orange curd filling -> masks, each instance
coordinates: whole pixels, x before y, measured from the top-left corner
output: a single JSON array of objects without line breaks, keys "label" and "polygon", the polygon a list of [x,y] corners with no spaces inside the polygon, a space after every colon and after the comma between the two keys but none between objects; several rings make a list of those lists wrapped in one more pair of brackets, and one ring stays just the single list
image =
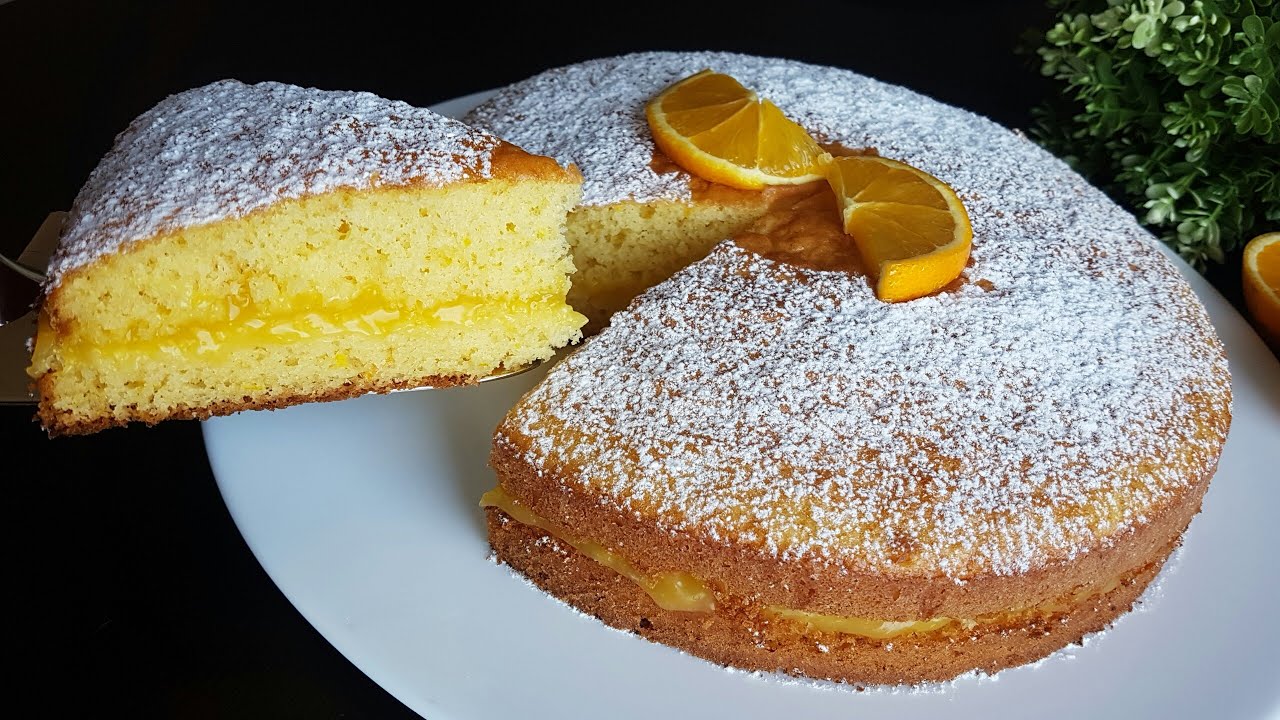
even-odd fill
[{"label": "orange curd filling", "polygon": [[625,558],[595,542],[570,536],[513,499],[500,486],[484,494],[481,499],[481,507],[497,507],[517,521],[543,530],[565,542],[593,560],[607,566],[635,583],[648,593],[657,605],[666,610],[689,612],[713,612],[715,608],[714,595],[704,583],[694,576],[685,572],[663,572],[651,576],[640,573]]},{"label": "orange curd filling", "polygon": [[[375,289],[364,291],[345,301],[327,300],[317,293],[302,293],[265,311],[246,299],[233,296],[203,299],[192,304],[209,308],[216,319],[183,325],[155,337],[140,331],[130,331],[92,339],[73,335],[62,337],[58,351],[64,360],[123,354],[161,354],[176,357],[197,357],[208,361],[231,351],[255,346],[274,345],[334,334],[386,335],[407,326],[434,327],[497,324],[519,325],[532,315],[550,312],[573,313],[560,296],[549,294],[524,298],[485,298],[462,296],[431,305],[390,300]],[[52,337],[47,318],[41,317],[40,339]],[[51,348],[43,343],[36,350],[37,356]]]},{"label": "orange curd filling", "polygon": [[[926,633],[954,626],[969,629],[983,624],[1025,621],[1037,616],[1047,616],[1072,609],[1086,600],[1112,591],[1124,581],[1125,575],[1098,586],[1086,586],[1062,598],[1033,606],[967,618],[938,617],[920,620],[898,621],[817,613],[774,605],[766,605],[760,610],[766,619],[791,622],[803,627],[806,632],[830,632],[855,635],[875,639],[886,639],[908,634]],[[665,572],[650,576],[640,573],[625,558],[595,542],[572,536],[536,514],[513,498],[500,486],[482,495],[480,506],[499,508],[517,522],[539,528],[570,545],[588,557],[614,570],[638,585],[663,609],[690,612],[715,612],[714,593],[706,583],[692,574],[683,571]],[[1142,569],[1126,574],[1135,575]]]}]

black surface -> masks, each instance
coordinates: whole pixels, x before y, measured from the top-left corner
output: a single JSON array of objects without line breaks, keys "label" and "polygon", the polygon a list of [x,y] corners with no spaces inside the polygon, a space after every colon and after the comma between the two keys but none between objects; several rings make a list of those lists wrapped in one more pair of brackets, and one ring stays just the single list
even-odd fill
[{"label": "black surface", "polygon": [[[765,15],[746,4],[675,3],[676,17],[660,17],[656,3],[565,12],[530,3],[515,15],[479,4],[350,4],[333,13],[317,5],[195,1],[144,4],[18,0],[0,6],[0,198],[0,251],[15,256],[50,210],[66,208],[111,140],[134,117],[168,94],[228,76],[248,81],[270,79],[334,89],[362,89],[424,105],[514,81],[549,67],[598,56],[643,49],[722,49],[784,56],[850,68],[982,113],[1010,126],[1027,126],[1030,108],[1049,90],[1031,62],[1013,53],[1021,34],[1051,16],[1038,2],[779,2]],[[31,418],[31,408],[1,407],[0,476],[9,490],[5,526],[13,596],[9,653],[21,669],[7,680],[10,704],[38,703],[42,716],[393,718],[415,716],[336,653],[285,600],[248,551],[217,493],[196,422],[177,422],[49,441]],[[1238,285],[1230,270],[1214,276],[1227,296],[1238,300]]]}]

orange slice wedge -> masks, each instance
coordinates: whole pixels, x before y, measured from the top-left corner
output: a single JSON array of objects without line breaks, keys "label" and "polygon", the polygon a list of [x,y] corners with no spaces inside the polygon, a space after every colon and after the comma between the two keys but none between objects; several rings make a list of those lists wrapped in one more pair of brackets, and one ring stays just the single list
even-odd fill
[{"label": "orange slice wedge", "polygon": [[1272,232],[1255,237],[1246,244],[1243,255],[1242,278],[1245,304],[1260,334],[1276,349],[1280,350],[1280,232]]},{"label": "orange slice wedge", "polygon": [[705,180],[741,189],[757,189],[772,185],[805,183],[822,178],[822,166],[827,155],[803,128],[788,118],[772,103],[759,97],[730,76],[705,70],[675,83],[650,100],[646,107],[646,114],[656,146],[683,169]]},{"label": "orange slice wedge", "polygon": [[834,157],[828,164],[827,176],[841,209],[845,231],[853,240],[873,276],[877,298],[890,302],[910,300],[936,292],[958,278],[969,258],[972,238],[972,228],[963,204],[947,184],[927,173],[904,163],[877,156]]}]

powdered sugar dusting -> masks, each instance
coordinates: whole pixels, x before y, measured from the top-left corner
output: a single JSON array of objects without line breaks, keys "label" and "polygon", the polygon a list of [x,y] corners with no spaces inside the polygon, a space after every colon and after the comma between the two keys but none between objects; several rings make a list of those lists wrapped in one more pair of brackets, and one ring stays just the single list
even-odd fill
[{"label": "powdered sugar dusting", "polygon": [[876,146],[882,154],[930,170],[945,170],[936,151],[946,146],[949,163],[985,162],[981,147],[964,148],[948,141],[947,125],[979,121],[978,117],[951,107],[949,120],[921,110],[937,105],[920,94],[848,71],[787,60],[718,52],[651,52],[604,58],[550,70],[505,88],[463,117],[467,122],[489,130],[527,150],[577,164],[584,174],[584,205],[605,205],[628,199],[639,201],[691,199],[688,174],[681,172],[655,172],[651,166],[655,149],[644,113],[644,103],[673,82],[705,68],[728,73],[775,104],[824,142],[838,142],[850,147]]},{"label": "powdered sugar dusting", "polygon": [[77,196],[48,269],[50,288],[68,271],[88,263],[133,241],[162,232],[243,216],[278,201],[345,188],[364,189],[377,185],[441,184],[490,175],[490,155],[500,142],[493,136],[427,110],[364,92],[328,91],[270,82],[248,85],[231,79],[168,97],[136,119],[118,138]]},{"label": "powdered sugar dusting", "polygon": [[[652,54],[636,57],[636,62],[621,58],[609,58],[553,69],[506,88],[462,118],[468,123],[491,131],[528,151],[551,156],[563,163],[575,163],[584,174],[582,205],[602,205],[625,200],[689,199],[689,175],[679,172],[658,174],[651,167],[654,148],[644,115],[644,101],[681,75],[679,69],[694,61],[695,55]],[[648,66],[643,60],[651,57],[662,62],[656,66]]]},{"label": "powdered sugar dusting", "polygon": [[[849,72],[742,56],[656,54],[592,64],[615,84],[634,85],[706,66],[724,70],[755,86],[830,139],[873,147],[939,175],[962,195],[974,224],[972,264],[960,289],[907,303],[887,304],[876,299],[865,278],[782,265],[726,243],[614,317],[611,327],[557,366],[506,420],[503,431],[529,439],[534,466],[572,469],[571,478],[622,511],[651,513],[669,530],[782,558],[802,558],[881,573],[942,574],[960,582],[980,574],[1018,574],[1108,544],[1212,468],[1225,437],[1230,384],[1224,352],[1203,308],[1151,237],[1129,215],[1057,160],[1024,138],[981,117]],[[584,163],[588,183],[608,184]]]}]

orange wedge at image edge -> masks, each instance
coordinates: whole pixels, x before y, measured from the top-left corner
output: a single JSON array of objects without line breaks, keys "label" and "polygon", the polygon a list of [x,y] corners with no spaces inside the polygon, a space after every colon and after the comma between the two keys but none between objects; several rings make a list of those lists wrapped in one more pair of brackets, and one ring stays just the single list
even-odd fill
[{"label": "orange wedge at image edge", "polygon": [[788,118],[772,103],[759,97],[730,76],[705,70],[675,83],[651,99],[646,106],[646,115],[656,146],[680,167],[702,179],[741,189],[758,189],[771,185],[798,184],[821,179],[826,154],[804,128]]},{"label": "orange wedge at image edge", "polygon": [[842,214],[845,234],[850,235],[873,276],[875,293],[881,300],[892,302],[910,300],[936,292],[958,278],[968,261],[972,238],[972,229],[966,210],[952,188],[932,175],[907,164],[878,156],[853,156],[832,158],[827,167],[827,178],[836,196]]},{"label": "orange wedge at image edge", "polygon": [[1280,351],[1280,232],[1272,232],[1255,237],[1246,244],[1243,255],[1242,280],[1245,304],[1260,335],[1275,349]]}]

